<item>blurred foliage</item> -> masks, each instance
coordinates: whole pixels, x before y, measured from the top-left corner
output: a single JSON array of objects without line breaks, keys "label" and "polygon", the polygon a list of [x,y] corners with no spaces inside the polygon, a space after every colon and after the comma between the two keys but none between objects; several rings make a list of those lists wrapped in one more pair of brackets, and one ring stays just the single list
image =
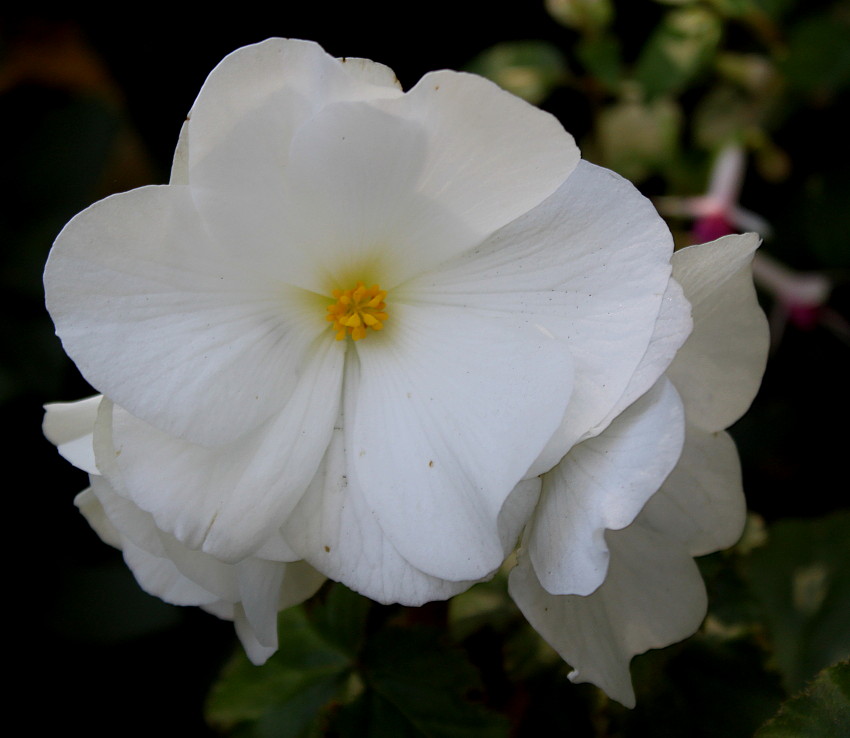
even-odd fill
[{"label": "blurred foliage", "polygon": [[477,672],[460,651],[445,644],[440,631],[417,624],[387,621],[366,629],[370,602],[336,583],[308,607],[293,607],[279,616],[280,649],[263,667],[253,667],[241,651],[234,657],[210,695],[206,712],[211,723],[244,738],[294,738],[324,735],[448,738],[506,738],[508,722],[476,701],[484,692]]},{"label": "blurred foliage", "polygon": [[[765,528],[756,516],[738,547],[700,560],[710,594],[710,612],[700,633],[681,644],[637,657],[632,668],[638,699],[635,710],[627,710],[587,685],[571,685],[566,678],[569,669],[529,626],[507,596],[504,573],[444,604],[435,603],[419,610],[379,606],[337,584],[329,585],[312,603],[285,611],[279,618],[280,651],[261,667],[253,667],[239,649],[208,698],[207,719],[227,734],[243,738],[331,736],[425,736],[436,738],[486,738],[504,736],[534,736],[560,729],[578,737],[691,736],[698,738],[748,738],[763,725],[788,726],[788,715],[813,727],[802,735],[843,737],[843,732],[816,732],[824,725],[847,719],[850,695],[846,664],[824,672],[802,696],[796,694],[822,669],[850,654],[850,592],[846,563],[850,558],[850,512],[818,519],[781,521]],[[764,732],[764,736],[790,736],[796,733]]]},{"label": "blurred foliage", "polygon": [[491,79],[505,89],[535,104],[545,99],[569,74],[563,54],[554,45],[539,41],[529,41],[500,44],[492,47],[473,59],[467,67],[469,71]]},{"label": "blurred foliage", "polygon": [[803,692],[787,702],[776,717],[757,732],[756,738],[839,738],[850,734],[850,662],[844,661],[824,670]]},{"label": "blurred foliage", "polygon": [[[10,518],[36,529],[39,544],[25,567],[10,567],[9,588],[35,636],[20,639],[25,653],[12,673],[43,724],[82,727],[88,735],[381,736],[515,737],[568,734],[577,738],[681,737],[849,736],[850,522],[844,485],[850,366],[850,177],[850,2],[844,0],[542,0],[499,13],[488,3],[473,3],[475,23],[461,24],[455,3],[426,9],[402,33],[383,30],[391,7],[369,12],[369,4],[279,10],[279,15],[235,14],[206,25],[143,14],[119,34],[109,17],[0,20],[0,126],[3,134],[0,278],[5,319],[0,326],[0,396],[13,439],[9,459],[38,458],[39,482],[12,496]],[[451,601],[415,610],[375,605],[336,585],[280,617],[281,650],[263,667],[253,667],[239,651],[217,675],[231,645],[232,627],[196,611],[171,608],[140,593],[116,554],[103,546],[71,507],[72,495],[87,483],[40,439],[40,403],[86,395],[88,387],[65,357],[42,306],[41,269],[55,234],[79,209],[113,192],[167,179],[168,159],[183,117],[209,68],[233,48],[272,35],[315,38],[337,54],[355,53],[389,63],[407,86],[431,68],[463,65],[553,113],[580,142],[585,157],[631,178],[649,197],[704,195],[717,154],[731,143],[743,148],[748,166],[741,176],[739,201],[773,226],[762,248],[798,273],[812,271],[829,279],[831,296],[801,319],[770,289],[761,293],[774,328],[774,349],[761,394],[735,429],[752,515],[750,529],[738,547],[700,560],[712,604],[701,633],[679,645],[638,657],[632,666],[639,704],[629,712],[589,685],[568,682],[569,668],[528,626],[507,597],[503,573]],[[677,216],[670,223],[679,245],[694,239],[693,218]]]},{"label": "blurred foliage", "polygon": [[764,611],[763,621],[773,642],[775,662],[789,691],[796,692],[821,669],[850,654],[850,569],[847,565],[850,560],[850,513],[841,513],[818,521],[782,520],[772,526],[767,544],[754,551],[747,561],[746,572],[750,589]]}]

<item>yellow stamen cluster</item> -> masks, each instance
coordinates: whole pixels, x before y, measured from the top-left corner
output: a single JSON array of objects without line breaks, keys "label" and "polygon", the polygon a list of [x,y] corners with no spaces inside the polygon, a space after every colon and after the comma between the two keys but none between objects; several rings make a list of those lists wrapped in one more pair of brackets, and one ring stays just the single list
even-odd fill
[{"label": "yellow stamen cluster", "polygon": [[344,290],[333,290],[332,294],[337,301],[327,307],[326,321],[333,323],[333,327],[336,332],[336,340],[343,340],[348,333],[355,342],[366,336],[367,328],[377,331],[383,329],[383,321],[387,320],[388,314],[384,311],[386,307],[385,300],[387,292],[380,289],[377,284],[369,288],[359,281],[354,289]]}]

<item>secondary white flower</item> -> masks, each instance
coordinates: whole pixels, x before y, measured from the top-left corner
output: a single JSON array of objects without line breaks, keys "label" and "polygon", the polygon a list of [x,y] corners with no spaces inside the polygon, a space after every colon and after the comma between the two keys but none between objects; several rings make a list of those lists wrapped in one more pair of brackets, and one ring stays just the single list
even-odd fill
[{"label": "secondary white flower", "polygon": [[[598,435],[575,446],[543,480],[543,492],[510,582],[511,594],[533,626],[573,667],[572,680],[593,682],[628,707],[635,703],[628,667],[633,655],[683,639],[698,629],[707,608],[701,576],[692,558],[734,544],[743,529],[745,510],[738,458],[731,438],[723,431],[746,411],[759,386],[768,350],[768,326],[754,294],[750,264],[759,239],[752,233],[684,249],[673,255],[673,275],[656,332],[623,402],[637,398]],[[682,292],[692,306],[694,329],[683,346],[669,328],[687,308]],[[669,363],[665,375],[656,381],[658,367]],[[647,380],[655,382],[645,394]]]},{"label": "secondary white flower", "polygon": [[[576,442],[599,434],[640,382],[654,383],[667,364],[644,359],[660,320],[678,347],[691,328],[687,312],[662,311],[662,296],[671,290],[671,237],[649,202],[615,174],[580,161],[575,144],[554,119],[478,77],[445,71],[429,74],[405,94],[388,68],[363,60],[334,60],[313,43],[275,39],[236,51],[211,72],[180,135],[170,185],[137,189],[98,202],[72,220],[56,240],[45,274],[48,306],[66,350],[103,399],[49,413],[45,430],[67,456],[92,474],[92,487],[78,502],[104,540],[121,547],[143,587],[171,601],[196,602],[235,621],[255,661],[275,647],[271,624],[278,607],[306,597],[325,575],[381,602],[420,603],[449,596],[492,574],[511,550],[539,495],[539,475],[550,470]],[[286,587],[297,563],[301,584]]]}]

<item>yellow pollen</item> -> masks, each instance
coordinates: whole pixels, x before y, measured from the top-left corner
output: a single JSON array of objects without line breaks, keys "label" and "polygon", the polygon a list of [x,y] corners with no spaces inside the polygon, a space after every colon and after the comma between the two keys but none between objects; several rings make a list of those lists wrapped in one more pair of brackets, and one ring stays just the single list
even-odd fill
[{"label": "yellow pollen", "polygon": [[332,294],[337,301],[327,307],[326,321],[333,323],[333,328],[336,332],[336,340],[342,340],[349,334],[355,342],[366,336],[367,328],[378,331],[383,329],[383,322],[388,319],[388,314],[384,312],[386,307],[385,300],[387,292],[380,289],[379,284],[368,288],[362,282],[358,282],[355,288],[347,290],[333,290]]}]

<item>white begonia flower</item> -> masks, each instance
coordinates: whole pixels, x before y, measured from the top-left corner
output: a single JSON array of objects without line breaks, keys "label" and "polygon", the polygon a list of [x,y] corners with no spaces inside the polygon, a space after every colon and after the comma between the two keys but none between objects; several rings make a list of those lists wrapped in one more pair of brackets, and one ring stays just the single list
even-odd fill
[{"label": "white begonia flower", "polygon": [[[623,397],[628,401],[641,391],[659,363],[669,364],[663,377],[611,422],[600,434],[575,446],[543,480],[543,494],[524,538],[524,546],[509,579],[510,593],[531,624],[573,667],[572,681],[594,683],[626,706],[635,705],[628,664],[634,655],[689,637],[701,625],[707,606],[703,583],[693,558],[734,544],[743,530],[746,511],[735,444],[724,430],[746,411],[757,391],[765,365],[769,342],[767,322],[758,304],[752,280],[751,261],[760,239],[753,233],[682,249],[673,255],[673,278],[657,328],[635,381]],[[680,349],[669,328],[671,316],[686,309],[681,293],[692,305],[693,331]]]},{"label": "white begonia flower", "polygon": [[[326,575],[380,602],[414,604],[451,596],[493,573],[513,548],[541,493],[540,475],[554,467],[574,444],[626,423],[624,447],[651,446],[662,429],[664,451],[651,472],[659,476],[674,465],[684,430],[676,393],[663,385],[642,400],[650,417],[611,421],[658,380],[691,328],[687,307],[670,278],[672,237],[652,206],[622,177],[580,161],[577,147],[556,120],[476,76],[445,71],[429,74],[405,94],[387,68],[366,60],[334,60],[313,43],[275,39],[233,52],[210,74],[181,132],[169,186],[143,187],[104,199],[73,218],[56,240],[45,273],[48,306],[66,350],[103,399],[49,409],[44,430],[66,457],[92,474],[92,486],[77,502],[104,540],[120,547],[143,587],[172,602],[195,603],[234,621],[252,659],[261,662],[276,645],[272,624],[278,608],[304,599]],[[606,526],[627,526],[648,496],[646,480],[623,486],[614,478],[600,493]],[[565,569],[598,565],[593,546]],[[541,505],[561,505],[544,489]],[[669,356],[655,347],[663,330]]]}]

